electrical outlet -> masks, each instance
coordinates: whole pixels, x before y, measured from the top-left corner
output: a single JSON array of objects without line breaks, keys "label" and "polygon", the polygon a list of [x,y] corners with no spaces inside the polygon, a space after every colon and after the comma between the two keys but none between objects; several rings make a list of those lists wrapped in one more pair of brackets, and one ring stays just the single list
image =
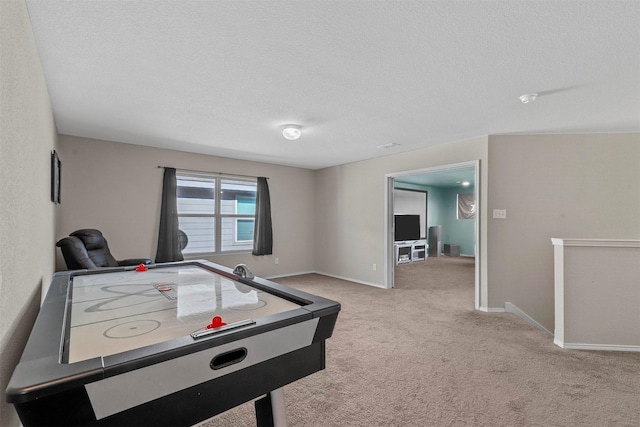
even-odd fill
[{"label": "electrical outlet", "polygon": [[279,264],[279,258],[276,257],[274,261],[275,261],[275,264]]},{"label": "electrical outlet", "polygon": [[507,217],[507,210],[505,209],[493,209],[493,218],[496,219],[506,219]]},{"label": "electrical outlet", "polygon": [[377,264],[374,263],[373,266],[373,271],[376,271],[377,269]]}]

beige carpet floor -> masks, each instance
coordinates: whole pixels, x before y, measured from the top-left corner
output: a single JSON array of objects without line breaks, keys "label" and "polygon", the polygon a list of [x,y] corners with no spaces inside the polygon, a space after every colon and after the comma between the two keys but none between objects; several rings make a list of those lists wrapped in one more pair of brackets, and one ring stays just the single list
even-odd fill
[{"label": "beige carpet floor", "polygon": [[[440,257],[396,268],[396,289],[384,290],[314,274],[279,279],[278,282],[341,302],[342,309],[332,338],[327,341],[327,369],[285,387],[289,425],[293,427],[340,426],[640,426],[640,353],[564,350],[554,345],[552,336],[530,326],[512,314],[479,312],[473,309],[473,259]],[[247,403],[204,423],[207,427],[256,425],[252,403]]]}]

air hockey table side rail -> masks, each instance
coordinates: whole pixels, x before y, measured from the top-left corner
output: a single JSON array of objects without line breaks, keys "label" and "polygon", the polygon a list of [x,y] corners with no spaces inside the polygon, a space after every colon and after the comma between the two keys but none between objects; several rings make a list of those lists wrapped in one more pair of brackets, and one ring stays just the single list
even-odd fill
[{"label": "air hockey table side rail", "polygon": [[[109,426],[145,425],[190,426],[325,368],[325,340],[331,337],[340,309],[339,303],[260,278],[246,279],[234,275],[231,269],[205,261],[191,261],[150,266],[156,268],[195,265],[300,304],[299,308],[258,319],[254,324],[195,340],[190,335],[122,353],[71,363],[62,363],[62,354],[69,322],[70,284],[74,275],[99,274],[103,272],[76,271],[56,273],[23,353],[6,390],[6,400],[14,405],[24,426],[84,425]],[[227,353],[232,354],[231,362],[219,369],[214,367],[214,360]],[[156,389],[163,389],[161,396],[151,393],[151,397],[133,397]],[[306,336],[299,345],[288,342],[292,336]],[[260,346],[285,348],[281,353],[266,351]],[[114,396],[119,396],[124,406],[113,405]],[[126,267],[107,270],[125,271]]]}]

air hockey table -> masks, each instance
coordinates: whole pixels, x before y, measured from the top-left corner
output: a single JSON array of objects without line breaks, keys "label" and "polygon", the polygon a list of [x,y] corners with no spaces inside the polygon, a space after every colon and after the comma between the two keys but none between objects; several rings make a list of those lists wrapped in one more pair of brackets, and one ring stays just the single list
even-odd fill
[{"label": "air hockey table", "polygon": [[191,426],[243,403],[255,400],[257,426],[286,425],[283,386],[325,368],[325,340],[331,337],[340,308],[339,303],[244,273],[205,261],[188,261],[146,266],[60,272],[55,274],[21,358],[6,389],[6,400],[14,406],[24,426]]}]

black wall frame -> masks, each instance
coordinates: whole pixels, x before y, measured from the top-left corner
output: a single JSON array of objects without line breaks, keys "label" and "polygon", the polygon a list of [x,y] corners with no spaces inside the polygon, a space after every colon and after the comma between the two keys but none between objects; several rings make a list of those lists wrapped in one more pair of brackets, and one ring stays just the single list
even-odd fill
[{"label": "black wall frame", "polygon": [[56,151],[54,149],[51,153],[51,201],[56,204],[60,204],[61,180],[61,162]]}]

